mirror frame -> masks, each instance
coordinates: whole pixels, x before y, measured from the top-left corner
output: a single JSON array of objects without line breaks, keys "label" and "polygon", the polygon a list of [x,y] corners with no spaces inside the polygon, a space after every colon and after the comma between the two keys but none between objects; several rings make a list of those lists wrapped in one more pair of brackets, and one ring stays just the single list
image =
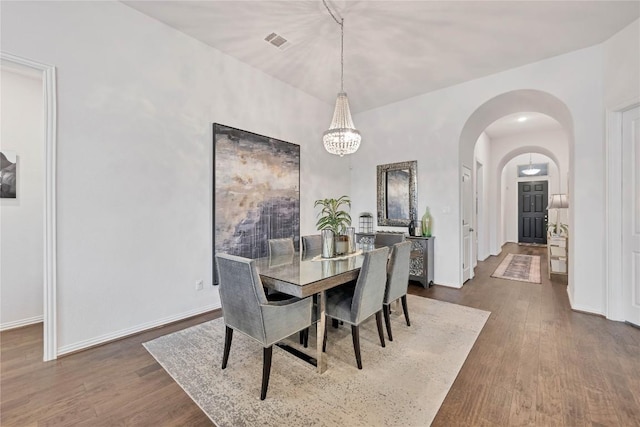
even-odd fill
[{"label": "mirror frame", "polygon": [[[398,163],[386,164],[377,166],[377,222],[378,226],[397,226],[404,227],[409,226],[410,221],[416,219],[417,199],[417,161],[407,161]],[[386,217],[387,209],[386,201],[387,197],[386,190],[386,182],[387,172],[395,170],[409,170],[409,204],[408,208],[409,214],[409,218],[404,219],[390,218]]]}]

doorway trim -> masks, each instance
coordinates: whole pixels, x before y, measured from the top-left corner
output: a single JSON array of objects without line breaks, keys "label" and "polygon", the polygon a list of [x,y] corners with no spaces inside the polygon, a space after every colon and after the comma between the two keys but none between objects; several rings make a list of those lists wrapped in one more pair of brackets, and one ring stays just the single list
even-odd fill
[{"label": "doorway trim", "polygon": [[[476,267],[480,258],[480,245],[484,250],[487,246],[485,223],[485,215],[484,211],[485,195],[484,164],[475,158],[475,190],[474,219],[475,223],[474,230],[475,235],[474,236],[475,244],[474,267]],[[486,251],[483,251],[482,256],[484,261]]]},{"label": "doorway trim", "polygon": [[[461,268],[461,275],[460,279],[463,286],[466,281],[474,279],[473,250],[473,239],[472,235],[473,231],[474,211],[474,186],[473,173],[471,168],[463,165],[462,170],[461,181],[462,189],[460,202],[461,206],[462,223],[461,228],[461,257],[462,261]],[[468,208],[470,213],[469,223],[465,223],[465,212]],[[466,243],[465,228],[469,228],[469,235],[468,240]],[[465,268],[468,264],[469,274],[465,279]],[[465,186],[468,185],[470,194],[466,195]],[[469,184],[465,184],[468,180]]]},{"label": "doorway trim", "polygon": [[606,115],[606,133],[607,137],[606,152],[606,205],[605,209],[606,227],[606,296],[605,315],[609,320],[624,321],[624,307],[622,279],[623,275],[622,254],[622,233],[623,229],[622,212],[623,205],[622,194],[622,116],[624,112],[640,105],[640,98],[637,97],[607,110]]},{"label": "doorway trim", "polygon": [[56,302],[57,294],[57,257],[56,252],[57,244],[56,199],[56,165],[57,129],[56,70],[54,66],[34,61],[4,52],[0,52],[0,59],[30,68],[42,72],[44,126],[43,130],[45,179],[44,180],[44,241],[43,316],[43,361],[53,360],[57,358],[57,306]]}]

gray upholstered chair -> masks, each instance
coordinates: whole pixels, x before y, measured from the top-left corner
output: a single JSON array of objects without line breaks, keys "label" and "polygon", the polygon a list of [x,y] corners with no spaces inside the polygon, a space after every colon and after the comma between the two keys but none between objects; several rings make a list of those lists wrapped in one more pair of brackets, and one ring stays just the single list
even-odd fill
[{"label": "gray upholstered chair", "polygon": [[273,344],[310,326],[312,315],[312,298],[301,299],[293,298],[288,300],[269,302],[265,296],[262,284],[253,260],[225,254],[216,254],[219,283],[219,290],[226,330],[222,369],[226,368],[234,329],[254,339],[263,346],[263,370],[261,394],[261,400],[265,399],[268,386],[271,366],[272,348]]},{"label": "gray upholstered chair", "polygon": [[374,246],[388,246],[390,247],[396,243],[405,242],[405,235],[402,233],[398,233],[376,232],[374,240]]},{"label": "gray upholstered chair", "polygon": [[320,234],[314,235],[302,236],[302,252],[317,251],[319,252],[322,248],[322,238]]},{"label": "gray upholstered chair", "polygon": [[[358,369],[362,369],[359,338],[359,325],[371,316],[375,314],[381,346],[385,348],[384,335],[382,328],[382,304],[386,286],[387,268],[387,262],[389,250],[387,246],[364,253],[364,260],[355,287],[341,286],[328,290],[326,294],[326,315],[331,318],[351,325],[353,343]],[[325,330],[325,345],[327,327]]]},{"label": "gray upholstered chair", "polygon": [[282,238],[278,239],[272,239],[268,240],[269,248],[269,256],[276,256],[291,255],[295,252],[293,240],[292,238]]},{"label": "gray upholstered chair", "polygon": [[397,243],[393,245],[387,269],[387,280],[385,293],[383,303],[383,309],[386,327],[389,340],[393,342],[390,319],[390,304],[396,300],[401,299],[405,319],[407,326],[410,326],[410,322],[407,305],[407,293],[409,278],[410,255],[412,243],[407,241],[401,243]]},{"label": "gray upholstered chair", "polygon": [[[287,261],[287,256],[293,257],[295,250],[292,238],[281,238],[277,239],[268,239],[269,251],[269,257],[275,262],[282,262],[283,260]],[[273,301],[288,299],[290,296],[271,289],[264,289],[268,300]]]}]

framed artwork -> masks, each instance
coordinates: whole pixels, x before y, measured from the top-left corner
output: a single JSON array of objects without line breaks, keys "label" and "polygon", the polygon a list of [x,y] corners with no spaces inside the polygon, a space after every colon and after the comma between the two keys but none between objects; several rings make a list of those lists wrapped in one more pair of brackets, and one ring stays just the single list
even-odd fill
[{"label": "framed artwork", "polygon": [[[260,258],[268,255],[268,240],[276,238],[293,238],[295,249],[299,250],[300,220],[300,146],[294,144],[215,123],[213,123],[213,163],[214,167],[213,180],[214,195],[213,200],[213,233],[214,255],[219,252],[250,258]],[[218,283],[214,257],[214,283]]]},{"label": "framed artwork", "polygon": [[17,156],[15,152],[3,150],[4,151],[0,151],[0,198],[16,198],[17,192]]},{"label": "framed artwork", "polygon": [[377,166],[377,193],[378,225],[389,226],[408,226],[411,220],[414,220],[416,216],[417,200],[417,161],[402,162]]}]

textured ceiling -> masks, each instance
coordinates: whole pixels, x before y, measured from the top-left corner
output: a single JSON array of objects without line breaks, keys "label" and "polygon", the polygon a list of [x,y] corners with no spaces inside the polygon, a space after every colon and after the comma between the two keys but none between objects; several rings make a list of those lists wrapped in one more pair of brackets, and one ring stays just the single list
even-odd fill
[{"label": "textured ceiling", "polygon": [[[431,91],[603,42],[640,16],[640,2],[632,1],[329,1],[330,6],[345,18],[345,90],[349,95],[352,111],[360,112]],[[334,103],[340,84],[340,28],[329,15],[321,1],[122,1],[127,5],[330,104]],[[291,41],[289,47],[281,51],[263,39],[273,31]]]}]

